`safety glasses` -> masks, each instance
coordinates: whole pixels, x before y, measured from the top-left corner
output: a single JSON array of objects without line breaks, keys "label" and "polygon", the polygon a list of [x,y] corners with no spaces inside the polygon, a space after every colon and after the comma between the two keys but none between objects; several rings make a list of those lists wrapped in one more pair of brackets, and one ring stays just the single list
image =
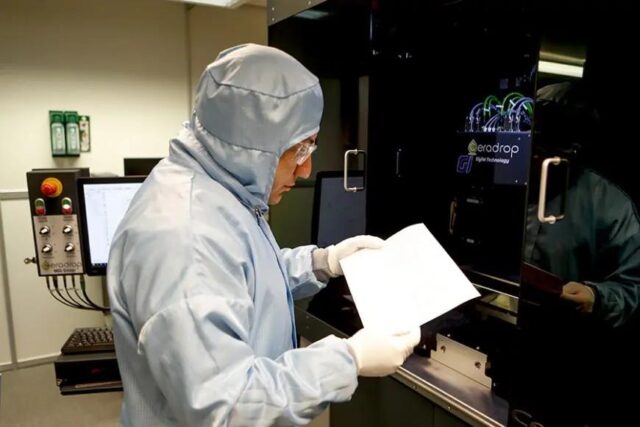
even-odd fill
[{"label": "safety glasses", "polygon": [[301,143],[296,153],[296,164],[299,166],[303,165],[307,161],[311,155],[317,148],[317,137],[312,141],[308,142],[306,141]]}]

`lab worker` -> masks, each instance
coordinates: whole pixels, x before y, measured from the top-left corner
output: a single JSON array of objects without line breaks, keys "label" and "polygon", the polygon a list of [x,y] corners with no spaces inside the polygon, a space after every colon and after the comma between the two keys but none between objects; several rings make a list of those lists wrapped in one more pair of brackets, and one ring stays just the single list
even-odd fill
[{"label": "lab worker", "polygon": [[419,341],[419,331],[398,331],[392,334],[363,329],[347,340],[331,335],[305,348],[298,348],[292,300],[311,295],[323,288],[328,279],[342,274],[339,260],[359,250],[379,248],[384,242],[373,236],[357,236],[323,249],[312,245],[280,250],[265,218],[269,204],[276,204],[295,184],[296,178],[309,177],[324,101],[318,79],[291,56],[274,48],[250,44],[224,50],[204,71],[197,88],[193,115],[170,143],[170,154],[153,170],[133,200],[113,239],[108,266],[108,285],[114,323],[115,343],[124,389],[121,423],[125,426],[236,426],[299,425],[308,423],[331,402],[348,401],[356,388],[358,376],[382,376],[395,372]]}]

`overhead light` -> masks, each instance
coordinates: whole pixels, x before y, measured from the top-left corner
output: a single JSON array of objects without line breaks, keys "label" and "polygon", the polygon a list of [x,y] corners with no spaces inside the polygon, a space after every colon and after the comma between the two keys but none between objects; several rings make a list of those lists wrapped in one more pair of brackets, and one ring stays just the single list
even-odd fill
[{"label": "overhead light", "polygon": [[246,0],[171,0],[184,3],[196,4],[210,6],[229,8],[236,8],[246,2]]},{"label": "overhead light", "polygon": [[581,78],[583,77],[583,67],[578,65],[572,65],[555,62],[539,60],[538,65],[538,71],[543,73],[559,75]]},{"label": "overhead light", "polygon": [[311,9],[307,9],[307,10],[301,12],[296,15],[294,15],[298,18],[310,19],[317,20],[322,19],[330,15],[329,14],[329,13],[325,11]]}]

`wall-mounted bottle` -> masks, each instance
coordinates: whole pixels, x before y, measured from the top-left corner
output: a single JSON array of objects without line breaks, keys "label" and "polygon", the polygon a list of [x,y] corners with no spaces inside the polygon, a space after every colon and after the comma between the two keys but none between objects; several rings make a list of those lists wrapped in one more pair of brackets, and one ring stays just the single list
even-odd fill
[{"label": "wall-mounted bottle", "polygon": [[62,111],[49,111],[50,127],[50,133],[52,156],[66,156],[66,144],[64,120],[64,116]]},{"label": "wall-mounted bottle", "polygon": [[86,115],[79,115],[80,149],[81,152],[91,152],[90,127],[90,117]]},{"label": "wall-mounted bottle", "polygon": [[70,112],[68,111],[64,113],[66,125],[66,156],[80,156],[80,148],[79,127],[78,123],[79,119],[77,112]]}]

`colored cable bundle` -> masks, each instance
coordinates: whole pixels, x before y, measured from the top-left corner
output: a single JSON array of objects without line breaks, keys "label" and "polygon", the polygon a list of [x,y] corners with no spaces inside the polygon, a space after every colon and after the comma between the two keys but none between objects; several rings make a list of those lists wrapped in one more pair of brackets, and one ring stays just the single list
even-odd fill
[{"label": "colored cable bundle", "polygon": [[[46,277],[46,283],[50,294],[54,299],[62,304],[72,308],[86,310],[101,311],[105,312],[110,311],[108,307],[101,306],[92,301],[86,291],[86,283],[83,275],[78,275],[79,279],[80,289],[78,289],[75,275],[71,275],[71,280],[67,281],[67,276],[63,275],[62,286],[58,280],[58,276]],[[74,297],[70,291],[73,291]]]},{"label": "colored cable bundle", "polygon": [[481,102],[475,104],[471,109],[466,119],[465,126],[465,131],[472,132],[523,132],[521,125],[524,123],[530,127],[532,122],[534,100],[530,97],[526,97],[518,92],[510,92],[501,101],[496,95],[489,95]]}]

